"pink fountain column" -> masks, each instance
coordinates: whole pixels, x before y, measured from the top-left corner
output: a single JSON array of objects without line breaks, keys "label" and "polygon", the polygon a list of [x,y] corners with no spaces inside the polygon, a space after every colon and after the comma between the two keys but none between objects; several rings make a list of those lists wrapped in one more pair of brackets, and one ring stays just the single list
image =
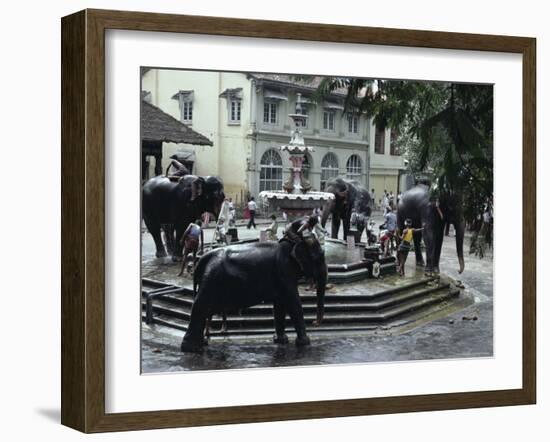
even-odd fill
[{"label": "pink fountain column", "polygon": [[302,166],[304,159],[304,155],[300,153],[300,154],[290,154],[290,160],[293,166],[292,170],[293,180],[293,189],[291,193],[298,194],[302,193],[301,178],[302,180]]}]

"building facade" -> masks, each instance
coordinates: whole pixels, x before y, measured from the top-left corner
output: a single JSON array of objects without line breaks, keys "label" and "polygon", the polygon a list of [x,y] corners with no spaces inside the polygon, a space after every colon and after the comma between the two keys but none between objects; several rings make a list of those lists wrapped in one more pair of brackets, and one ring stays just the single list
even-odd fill
[{"label": "building facade", "polygon": [[338,176],[354,179],[375,190],[377,196],[382,194],[383,190],[398,192],[399,171],[403,169],[403,160],[392,140],[393,133],[390,129],[376,130],[371,119],[363,115],[343,112],[345,91],[337,91],[323,100],[314,100],[314,95],[319,79],[300,81],[286,75],[150,69],[142,75],[142,91],[152,103],[211,140],[214,146],[189,146],[164,143],[163,171],[169,163],[171,155],[184,152],[194,152],[195,165],[192,172],[201,175],[217,175],[223,179],[227,195],[239,200],[249,195],[256,196],[261,190],[280,190],[290,173],[290,163],[287,152],[281,152],[278,147],[289,142],[292,121],[287,114],[295,113],[297,93],[301,93],[302,111],[308,115],[307,124],[302,130],[306,144],[313,147],[314,151],[306,156],[304,174],[315,190],[322,190],[329,179]]},{"label": "building facade", "polygon": [[397,133],[396,129],[392,128],[381,129],[372,124],[369,140],[370,166],[370,185],[369,189],[374,189],[375,197],[378,205],[383,197],[384,191],[391,192],[396,196],[400,191],[404,191],[411,187],[406,184],[405,164],[397,143]]}]

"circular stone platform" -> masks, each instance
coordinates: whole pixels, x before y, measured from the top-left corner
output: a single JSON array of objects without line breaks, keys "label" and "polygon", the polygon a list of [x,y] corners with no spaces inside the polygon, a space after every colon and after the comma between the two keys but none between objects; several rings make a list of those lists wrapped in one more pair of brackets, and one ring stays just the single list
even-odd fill
[{"label": "circular stone platform", "polygon": [[[325,256],[328,269],[328,281],[332,283],[348,283],[374,277],[387,275],[396,273],[396,259],[392,256],[385,258],[379,256],[377,247],[369,247],[370,251],[375,250],[377,251],[370,254],[377,257],[369,258],[365,256],[366,245],[362,243],[355,244],[354,248],[350,249],[345,241],[331,238],[325,240]],[[248,239],[231,243],[231,245],[258,242],[258,239]],[[379,263],[379,274],[373,273],[373,265],[375,261]],[[211,248],[226,247],[225,245],[219,244],[206,244]]]}]

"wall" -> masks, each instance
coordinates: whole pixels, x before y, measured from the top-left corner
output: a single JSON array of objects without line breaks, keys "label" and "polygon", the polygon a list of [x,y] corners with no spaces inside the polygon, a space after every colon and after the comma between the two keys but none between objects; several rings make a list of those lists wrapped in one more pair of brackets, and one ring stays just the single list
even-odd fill
[{"label": "wall", "polygon": [[377,205],[383,195],[384,191],[388,192],[392,191],[394,195],[397,195],[399,186],[398,179],[399,170],[404,167],[403,157],[400,155],[391,155],[390,142],[391,144],[390,129],[386,127],[384,141],[384,153],[375,153],[375,133],[376,135],[375,125],[371,122],[369,140],[370,170],[370,181],[369,190],[374,187]]},{"label": "wall", "polygon": [[[196,157],[193,173],[200,175],[216,175],[223,179],[227,196],[235,197],[246,189],[246,159],[250,152],[250,141],[245,138],[250,126],[250,83],[243,74],[235,73],[180,70],[152,69],[142,77],[142,89],[151,92],[152,103],[180,121],[181,113],[178,100],[171,98],[180,90],[194,90],[192,123],[185,123],[212,141],[214,146],[197,146],[169,143],[163,143],[163,172],[170,161],[170,156],[180,149],[194,150]],[[242,88],[241,125],[228,125],[228,110],[226,98],[220,98],[219,95],[228,88]]]},{"label": "wall", "polygon": [[[338,176],[347,176],[346,164],[351,155],[358,155],[361,161],[362,173],[356,179],[365,185],[368,183],[368,152],[366,148],[368,141],[370,120],[363,116],[359,117],[357,134],[348,132],[348,122],[341,110],[335,110],[335,126],[333,131],[323,130],[323,119],[324,107],[320,104],[307,104],[308,111],[307,128],[301,129],[307,146],[311,146],[314,150],[310,153],[311,165],[309,180],[313,190],[321,190],[321,166],[323,158],[330,152],[338,158]],[[256,195],[259,191],[259,175],[261,159],[265,152],[271,149],[278,150],[281,145],[289,142],[291,128],[291,123],[288,114],[293,113],[296,105],[296,98],[295,91],[291,89],[288,94],[288,101],[284,100],[278,102],[278,117],[277,124],[267,124],[263,122],[263,114],[264,98],[262,89],[258,94],[258,105],[256,115],[259,134],[252,165],[257,173],[251,175],[251,192]],[[281,156],[283,163],[283,181],[289,177],[289,164],[288,153],[283,152]],[[276,86],[265,85],[266,89],[276,89]]]},{"label": "wall", "polygon": [[[538,224],[545,227],[549,225],[548,203],[541,190],[550,188],[549,157],[543,147],[550,145],[550,130],[545,122],[550,120],[550,33],[545,2],[530,0],[518,2],[484,2],[466,0],[441,8],[440,2],[395,0],[384,5],[355,0],[340,8],[333,3],[282,0],[265,6],[237,0],[229,2],[203,0],[199,2],[88,0],[37,2],[22,0],[3,5],[1,85],[3,100],[2,116],[5,159],[4,177],[9,186],[2,186],[2,262],[3,290],[2,341],[1,410],[4,417],[0,431],[3,440],[108,441],[142,441],[154,439],[164,441],[242,441],[246,440],[289,441],[306,439],[332,442],[336,440],[441,441],[519,440],[544,441],[550,432],[548,420],[550,413],[550,324],[545,314],[550,310],[548,272],[544,272],[550,258],[548,249],[549,229],[541,228],[538,233],[539,297],[538,346],[539,352],[538,405],[395,415],[284,422],[85,436],[59,425],[60,369],[60,280],[60,32],[59,17],[87,7],[318,22],[532,36],[538,37],[538,167],[539,187]],[[20,178],[27,160],[39,165],[32,177]],[[320,379],[320,388],[337,388],[338,379]],[[28,113],[28,105],[41,106],[47,111]],[[14,314],[24,305],[27,310],[24,317]],[[32,233],[32,242],[23,234]]]},{"label": "wall", "polygon": [[[142,76],[142,90],[150,92],[152,103],[179,120],[181,113],[178,100],[172,98],[179,90],[194,91],[192,122],[185,123],[214,142],[214,146],[194,146],[170,143],[163,143],[162,171],[165,171],[170,161],[170,156],[182,149],[195,151],[196,157],[193,173],[200,175],[216,175],[222,178],[227,196],[239,202],[248,190],[253,196],[260,192],[261,158],[268,149],[278,150],[281,145],[288,143],[292,124],[287,114],[294,112],[296,101],[295,91],[282,90],[289,100],[276,101],[278,107],[276,125],[263,122],[264,93],[261,87],[254,98],[256,106],[252,100],[254,84],[242,73],[163,69],[151,69]],[[339,176],[347,176],[347,161],[351,155],[359,155],[363,172],[356,179],[365,185],[369,182],[368,170],[369,164],[366,146],[372,133],[371,120],[363,116],[359,118],[357,135],[349,132],[347,119],[340,110],[335,111],[335,127],[333,131],[323,130],[323,105],[310,105],[308,125],[303,131],[307,143],[316,149],[311,154],[312,165],[310,173],[310,182],[314,190],[321,189],[321,165],[323,157],[330,151],[338,158]],[[372,181],[380,192],[384,189],[397,191],[397,168],[402,166],[402,158],[389,155],[389,130],[385,155],[376,155],[376,176]],[[228,124],[228,100],[218,97],[225,89],[242,87],[241,125]],[[283,182],[288,178],[290,164],[287,153],[282,153],[283,167]],[[151,158],[149,176],[154,176],[155,164]],[[257,139],[247,136],[255,130],[260,131]],[[266,85],[267,89],[278,90],[277,86]]]}]

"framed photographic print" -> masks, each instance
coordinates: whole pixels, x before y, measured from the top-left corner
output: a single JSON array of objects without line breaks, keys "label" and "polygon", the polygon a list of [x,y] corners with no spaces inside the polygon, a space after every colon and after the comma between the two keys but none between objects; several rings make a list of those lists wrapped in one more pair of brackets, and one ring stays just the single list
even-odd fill
[{"label": "framed photographic print", "polygon": [[535,205],[535,40],[530,38],[95,10],[85,10],[62,19],[62,423],[85,432],[113,431],[512,405],[533,404],[536,398],[535,304],[536,232]]}]

